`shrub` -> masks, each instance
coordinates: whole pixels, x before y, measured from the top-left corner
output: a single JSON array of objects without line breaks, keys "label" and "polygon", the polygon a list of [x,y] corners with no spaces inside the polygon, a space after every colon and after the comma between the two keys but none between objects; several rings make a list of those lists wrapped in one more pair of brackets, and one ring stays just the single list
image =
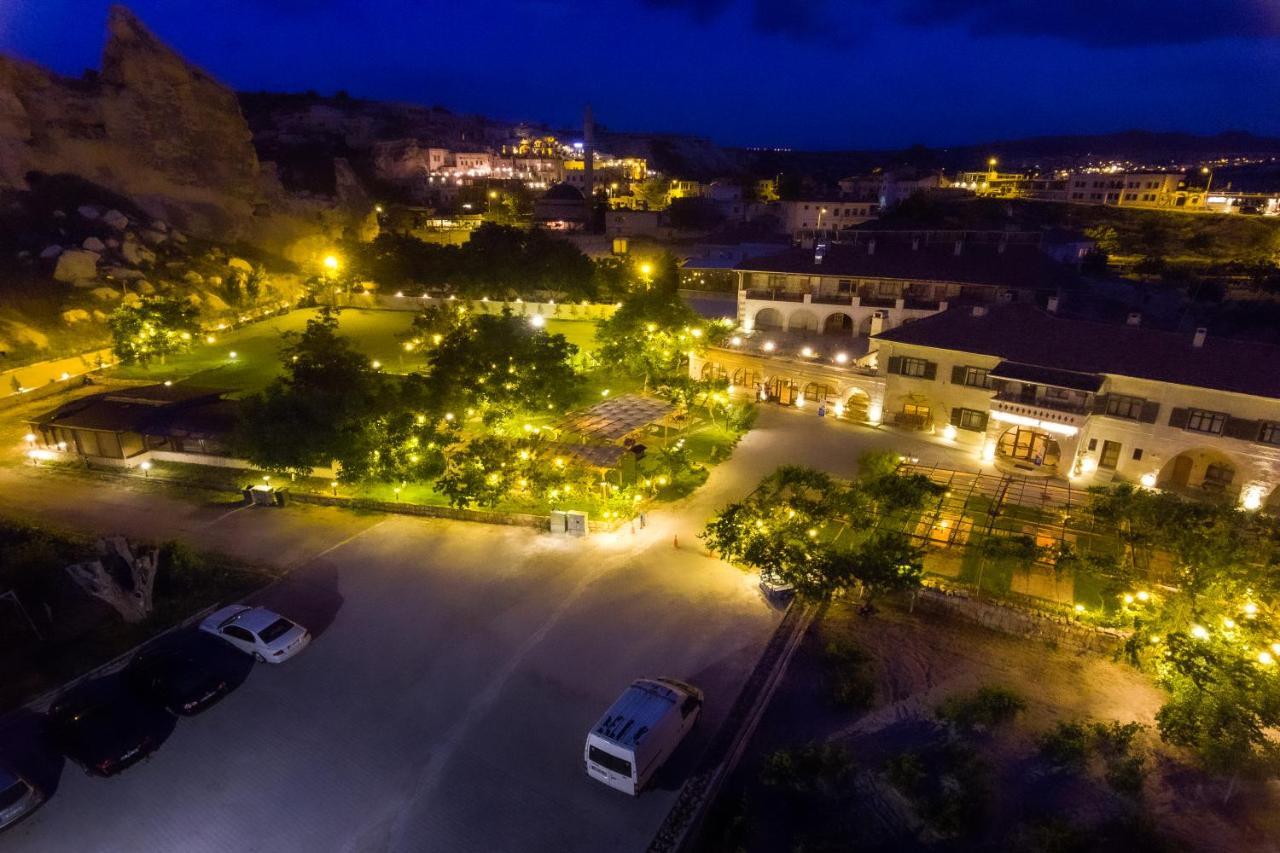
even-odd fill
[{"label": "shrub", "polygon": [[961,728],[972,729],[977,727],[992,728],[1007,723],[1026,708],[1026,704],[1019,694],[1000,686],[985,686],[973,692],[949,696],[937,709],[937,715]]},{"label": "shrub", "polygon": [[842,744],[811,742],[801,746],[779,749],[766,756],[760,774],[760,780],[766,786],[779,788],[794,793],[813,793],[833,794],[853,771],[853,761]]},{"label": "shrub", "polygon": [[1083,723],[1074,722],[1059,722],[1056,727],[1039,738],[1038,743],[1041,756],[1054,766],[1077,768],[1084,765],[1088,753],[1088,731]]},{"label": "shrub", "polygon": [[828,670],[831,698],[838,707],[853,710],[865,710],[873,704],[875,691],[874,677],[869,670],[870,657],[856,645],[848,640],[838,639],[827,643],[824,653]]}]

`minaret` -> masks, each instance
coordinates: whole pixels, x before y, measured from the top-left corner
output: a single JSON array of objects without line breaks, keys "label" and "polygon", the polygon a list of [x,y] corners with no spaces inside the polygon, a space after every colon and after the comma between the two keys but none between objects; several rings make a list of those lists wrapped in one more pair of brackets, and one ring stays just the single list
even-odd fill
[{"label": "minaret", "polygon": [[584,138],[584,187],[583,192],[586,204],[587,222],[587,229],[590,230],[594,212],[594,186],[593,182],[594,160],[594,124],[592,111],[589,103],[584,110],[583,124]]}]

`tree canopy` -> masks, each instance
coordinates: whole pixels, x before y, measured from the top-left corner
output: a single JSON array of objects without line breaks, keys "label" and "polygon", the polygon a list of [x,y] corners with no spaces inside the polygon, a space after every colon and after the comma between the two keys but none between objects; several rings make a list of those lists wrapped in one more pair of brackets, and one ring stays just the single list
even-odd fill
[{"label": "tree canopy", "polygon": [[147,365],[153,360],[164,360],[167,356],[186,351],[200,332],[198,310],[185,299],[157,296],[144,298],[133,304],[123,304],[110,315],[108,324],[113,340],[113,350],[120,363]]}]

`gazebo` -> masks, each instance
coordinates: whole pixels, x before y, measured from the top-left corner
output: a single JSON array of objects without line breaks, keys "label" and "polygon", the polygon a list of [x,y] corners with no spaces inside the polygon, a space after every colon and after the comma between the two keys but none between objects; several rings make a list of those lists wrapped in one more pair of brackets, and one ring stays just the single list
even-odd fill
[{"label": "gazebo", "polygon": [[600,402],[582,411],[570,414],[557,425],[559,430],[580,436],[584,444],[588,441],[601,441],[616,444],[634,438],[654,424],[668,425],[668,420],[675,410],[675,406],[665,401],[633,394],[627,394]]}]

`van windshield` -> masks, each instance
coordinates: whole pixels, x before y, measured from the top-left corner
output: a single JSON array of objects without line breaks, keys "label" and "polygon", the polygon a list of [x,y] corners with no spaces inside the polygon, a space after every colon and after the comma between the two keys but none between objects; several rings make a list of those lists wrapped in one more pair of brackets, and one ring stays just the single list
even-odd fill
[{"label": "van windshield", "polygon": [[588,751],[588,757],[591,762],[617,774],[630,778],[632,774],[632,767],[630,762],[591,745]]}]

